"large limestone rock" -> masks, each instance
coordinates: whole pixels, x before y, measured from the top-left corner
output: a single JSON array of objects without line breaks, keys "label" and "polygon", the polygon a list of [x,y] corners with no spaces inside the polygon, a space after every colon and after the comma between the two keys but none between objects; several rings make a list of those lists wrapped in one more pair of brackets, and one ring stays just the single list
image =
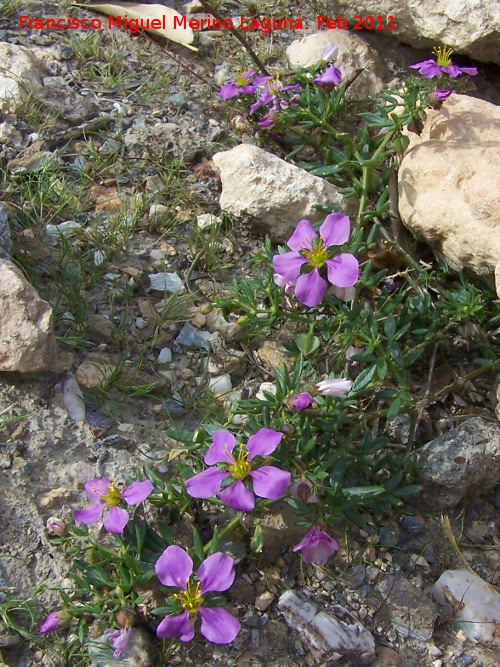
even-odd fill
[{"label": "large limestone rock", "polygon": [[417,478],[424,488],[419,500],[423,500],[436,509],[447,509],[456,506],[462,499],[488,491],[500,482],[500,425],[494,422],[490,422],[480,417],[474,417],[464,422],[459,426],[428,443],[417,452]]},{"label": "large limestone rock", "polygon": [[336,211],[351,214],[356,212],[352,202],[343,197],[335,186],[253,145],[241,144],[230,150],[214,154],[213,159],[221,174],[222,190],[220,201],[221,209],[236,216],[249,215],[255,220],[257,228],[270,236],[276,242],[286,242],[301,219],[306,218],[313,222],[323,220],[325,215],[314,208],[316,204],[334,205]]},{"label": "large limestone rock", "polygon": [[293,41],[286,49],[286,54],[293,69],[300,67],[309,67],[322,61],[325,47],[335,45],[338,49],[338,54],[335,60],[335,64],[340,70],[344,81],[349,80],[354,74],[359,74],[348,89],[348,94],[354,93],[360,97],[373,96],[380,92],[383,86],[384,67],[379,57],[368,45],[360,35],[341,30],[333,32],[324,30]]},{"label": "large limestone rock", "polygon": [[28,89],[38,93],[42,89],[41,76],[41,70],[43,66],[32,50],[22,46],[0,41],[0,112],[8,113],[13,111],[25,98]]},{"label": "large limestone rock", "polygon": [[[399,211],[404,222],[413,233],[429,242],[434,249],[443,254],[452,268],[456,270],[467,269],[492,281],[500,261],[500,108],[482,100],[453,94],[438,111],[430,111],[421,136],[409,132],[411,142],[399,168]],[[500,285],[497,281],[497,291],[500,296]]]},{"label": "large limestone rock", "polygon": [[497,0],[407,0],[395,3],[391,0],[359,0],[354,4],[349,0],[335,0],[329,4],[330,16],[336,19],[336,12],[340,11],[342,16],[347,19],[351,28],[354,26],[353,15],[368,16],[382,16],[387,27],[387,16],[393,15],[396,30],[375,31],[377,35],[390,35],[402,42],[418,48],[430,47],[440,44],[448,45],[458,52],[482,61],[500,63],[500,6]]},{"label": "large limestone rock", "polygon": [[23,276],[20,270],[7,260],[0,259],[0,371],[33,372],[54,370],[56,348],[53,327],[53,312],[49,304],[40,298],[36,291]]}]

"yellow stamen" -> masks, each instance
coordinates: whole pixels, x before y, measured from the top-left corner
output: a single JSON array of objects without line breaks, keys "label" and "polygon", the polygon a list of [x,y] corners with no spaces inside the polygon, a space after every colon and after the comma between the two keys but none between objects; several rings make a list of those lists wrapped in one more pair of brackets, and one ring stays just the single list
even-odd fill
[{"label": "yellow stamen", "polygon": [[323,266],[326,262],[328,258],[328,252],[323,240],[321,237],[313,238],[311,249],[301,249],[300,254],[309,259],[308,264],[313,267],[319,267]]},{"label": "yellow stamen", "polygon": [[435,47],[432,52],[436,57],[436,63],[440,66],[448,66],[452,64],[451,58],[452,52],[453,54],[453,49],[446,47]]},{"label": "yellow stamen", "polygon": [[244,450],[243,444],[239,444],[237,455],[231,454],[231,458],[233,459],[233,464],[226,465],[228,471],[234,479],[241,479],[247,476],[251,469],[251,464],[247,460],[249,452]]},{"label": "yellow stamen", "polygon": [[109,506],[115,506],[119,505],[122,500],[121,494],[117,486],[117,481],[113,480],[110,484],[105,494],[102,494],[101,499]]},{"label": "yellow stamen", "polygon": [[188,613],[196,613],[203,602],[203,598],[201,594],[201,582],[189,582],[189,579],[186,583],[186,588],[181,592],[173,595],[173,599],[179,600],[184,610],[188,611]]}]

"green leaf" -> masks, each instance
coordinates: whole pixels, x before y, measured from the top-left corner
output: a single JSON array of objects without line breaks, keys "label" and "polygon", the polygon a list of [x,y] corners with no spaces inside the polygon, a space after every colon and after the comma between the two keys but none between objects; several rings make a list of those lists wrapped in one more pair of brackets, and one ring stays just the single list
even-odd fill
[{"label": "green leaf", "polygon": [[404,497],[415,494],[420,493],[423,487],[419,485],[409,485],[393,491],[393,495],[397,497]]},{"label": "green leaf", "polygon": [[396,321],[394,316],[393,315],[389,315],[386,319],[384,323],[384,332],[386,336],[388,339],[392,339],[394,336],[396,332]]},{"label": "green leaf", "polygon": [[398,415],[401,408],[401,401],[400,397],[398,397],[394,400],[393,400],[388,409],[386,417],[387,420],[390,421],[392,420]]},{"label": "green leaf", "polygon": [[377,377],[381,380],[382,380],[386,377],[388,369],[387,363],[384,358],[383,359],[382,357],[378,359],[376,366],[377,373]]},{"label": "green leaf", "polygon": [[320,341],[318,337],[314,335],[309,334],[300,334],[297,336],[295,341],[299,349],[303,354],[305,358],[314,353],[318,349],[320,345]]},{"label": "green leaf", "polygon": [[194,525],[192,528],[193,540],[193,548],[194,554],[200,563],[205,559],[205,555],[202,542],[197,529]]},{"label": "green leaf", "polygon": [[380,486],[367,486],[365,487],[358,487],[344,488],[343,490],[348,498],[354,498],[359,499],[360,502],[369,499],[382,495],[386,492],[385,488]]},{"label": "green leaf", "polygon": [[376,372],[378,366],[374,365],[363,369],[357,377],[354,383],[352,388],[352,392],[357,392],[364,388],[371,382]]},{"label": "green leaf", "polygon": [[342,167],[338,165],[329,165],[327,166],[319,167],[311,171],[311,173],[317,176],[324,177],[336,174],[342,171]]},{"label": "green leaf", "polygon": [[388,349],[391,356],[395,363],[400,367],[404,367],[404,360],[403,355],[399,346],[396,342],[393,342],[388,345]]}]

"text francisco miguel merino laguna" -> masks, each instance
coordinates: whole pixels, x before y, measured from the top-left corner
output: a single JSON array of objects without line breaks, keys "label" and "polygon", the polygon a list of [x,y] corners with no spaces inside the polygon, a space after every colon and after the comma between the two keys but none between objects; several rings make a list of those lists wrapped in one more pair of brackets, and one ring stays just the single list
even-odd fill
[{"label": "text francisco miguel merino laguna", "polygon": [[[168,17],[164,15],[157,18],[129,18],[127,14],[114,17],[108,16],[106,22],[97,17],[80,19],[69,15],[59,18],[52,18],[30,17],[22,14],[19,18],[19,29],[25,28],[37,30],[99,30],[106,26],[109,30],[114,27],[136,33],[140,30],[161,29],[166,29],[169,25]],[[301,30],[308,27],[302,19],[296,18],[248,18],[240,15],[238,27],[243,30],[259,31],[266,34],[273,30]],[[229,30],[236,26],[232,18],[217,19],[212,17],[206,17],[198,19],[174,15],[171,19],[171,27],[183,29],[190,28],[196,30],[204,29]],[[324,16],[317,16],[317,29],[328,28],[347,29],[348,25],[346,20],[339,16],[335,19]]]}]

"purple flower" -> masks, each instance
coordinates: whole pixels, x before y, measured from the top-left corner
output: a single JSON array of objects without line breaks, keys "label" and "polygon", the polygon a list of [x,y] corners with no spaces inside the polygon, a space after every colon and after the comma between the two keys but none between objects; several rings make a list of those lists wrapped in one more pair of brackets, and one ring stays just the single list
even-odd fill
[{"label": "purple flower", "polygon": [[446,47],[437,47],[432,50],[437,59],[430,59],[410,65],[411,68],[418,69],[420,74],[426,78],[440,77],[443,73],[447,74],[452,78],[456,78],[464,73],[472,76],[477,75],[478,71],[476,67],[466,68],[468,67],[461,68],[451,63],[451,57],[453,49]]},{"label": "purple flower", "polygon": [[59,629],[63,622],[60,616],[62,610],[58,610],[60,611],[51,612],[46,618],[42,624],[39,629],[39,634],[45,634],[53,631]]},{"label": "purple flower", "polygon": [[293,552],[301,551],[304,563],[324,564],[333,553],[339,549],[338,543],[317,526],[313,526],[306,534],[300,543],[293,547]]},{"label": "purple flower", "polygon": [[166,616],[157,628],[157,636],[161,638],[177,637],[184,642],[190,641],[194,636],[194,614],[199,613],[201,617],[201,633],[209,641],[216,644],[227,644],[234,640],[241,628],[240,622],[224,609],[204,606],[204,594],[211,592],[221,592],[230,588],[235,576],[233,559],[228,555],[218,552],[210,556],[201,564],[196,573],[197,581],[192,578],[193,562],[189,555],[179,547],[174,545],[168,547],[156,562],[155,571],[160,581],[164,586],[177,588],[181,591],[173,596],[180,604],[184,611],[180,616]]},{"label": "purple flower", "polygon": [[234,97],[240,94],[251,94],[255,93],[259,85],[267,81],[271,77],[267,76],[254,78],[255,76],[255,70],[251,69],[236,77],[235,81],[227,83],[223,86],[219,92],[219,96],[225,101]]},{"label": "purple flower", "polygon": [[323,73],[315,78],[313,82],[327,92],[332,90],[332,89],[340,84],[342,80],[342,76],[340,71],[335,65],[331,64],[327,68]]},{"label": "purple flower", "polygon": [[90,498],[98,502],[90,507],[82,510],[76,510],[73,515],[76,522],[88,525],[98,522],[104,510],[110,508],[104,519],[104,529],[111,533],[122,534],[129,519],[128,511],[117,507],[125,501],[128,505],[137,505],[144,501],[153,491],[153,484],[148,480],[141,482],[135,482],[122,491],[118,490],[116,481],[111,482],[107,479],[93,479],[85,484],[85,490]]},{"label": "purple flower", "polygon": [[105,632],[108,636],[111,643],[112,648],[115,649],[113,655],[114,658],[118,659],[121,655],[127,648],[130,639],[132,635],[136,632],[133,628],[129,627],[125,627],[115,631],[106,630]]},{"label": "purple flower", "polygon": [[302,392],[295,397],[292,401],[292,406],[295,411],[300,411],[304,410],[308,408],[312,405],[314,400],[311,394],[307,392]]},{"label": "purple flower", "polygon": [[[330,256],[330,250],[331,246],[344,244],[348,240],[350,233],[350,222],[348,217],[338,213],[334,213],[327,216],[320,228],[319,235],[315,232],[310,222],[305,219],[301,220],[287,244],[293,251],[274,256],[273,263],[275,272],[280,275],[284,283],[295,283],[295,296],[299,302],[311,307],[320,304],[328,286],[327,281],[319,274],[319,269],[325,265],[329,282],[338,287],[351,287],[357,282],[359,273],[359,262],[351,253],[342,253],[336,256]],[[304,266],[312,268],[308,273],[300,274],[301,270]]]},{"label": "purple flower", "polygon": [[283,85],[277,74],[276,76],[268,80],[262,90],[260,96],[255,103],[250,106],[249,113],[251,116],[260,106],[265,106],[271,102],[277,102],[281,105],[282,100],[277,100],[278,95],[283,92],[290,90],[300,90],[301,88],[300,84]]},{"label": "purple flower", "polygon": [[[281,440],[283,434],[268,428],[263,428],[250,437],[246,447],[240,443],[234,452],[237,442],[232,434],[224,430],[219,430],[214,433],[211,445],[204,456],[205,463],[211,467],[187,480],[185,486],[189,495],[196,498],[204,499],[218,495],[225,504],[237,511],[251,512],[256,504],[254,494],[259,497],[276,500],[282,497],[287,490],[291,480],[291,474],[273,466],[262,466],[253,470],[251,463],[256,456],[266,456],[275,451]],[[242,482],[249,477],[252,479],[253,493]],[[221,491],[221,485],[224,480],[231,480],[231,484]],[[226,470],[221,470],[216,467],[217,462],[225,464]]]},{"label": "purple flower", "polygon": [[321,381],[316,384],[317,391],[322,395],[340,398],[344,398],[351,389],[352,387],[352,381],[340,378],[338,379],[333,378]]}]

